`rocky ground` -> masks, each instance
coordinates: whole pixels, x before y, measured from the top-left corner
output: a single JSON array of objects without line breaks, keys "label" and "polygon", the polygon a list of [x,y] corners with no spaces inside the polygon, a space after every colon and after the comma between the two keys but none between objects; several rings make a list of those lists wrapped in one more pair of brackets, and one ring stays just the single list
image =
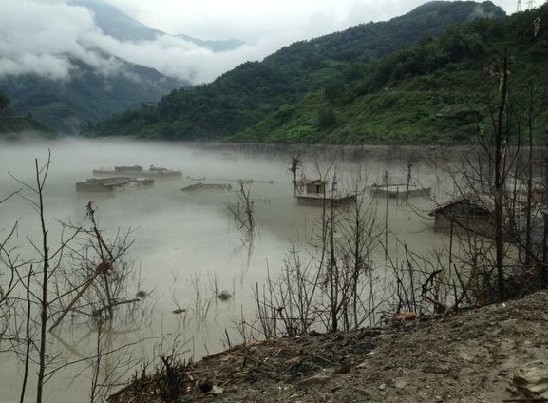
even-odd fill
[{"label": "rocky ground", "polygon": [[419,318],[403,323],[396,323],[380,329],[366,329],[354,332],[265,341],[251,342],[208,357],[187,367],[183,373],[181,367],[171,374],[171,381],[166,381],[167,373],[148,376],[136,380],[125,389],[109,398],[109,403],[134,402],[163,402],[159,396],[182,392],[175,401],[226,402],[526,402],[548,402],[548,355],[546,342],[548,338],[548,291],[542,291],[524,298],[442,317]]}]

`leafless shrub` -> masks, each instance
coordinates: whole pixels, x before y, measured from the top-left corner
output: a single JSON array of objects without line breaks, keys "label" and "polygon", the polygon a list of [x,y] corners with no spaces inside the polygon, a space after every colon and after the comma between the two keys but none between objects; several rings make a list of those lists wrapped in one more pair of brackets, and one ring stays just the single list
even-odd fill
[{"label": "leafless shrub", "polygon": [[304,174],[303,163],[303,157],[304,153],[301,151],[297,151],[292,154],[289,168],[287,169],[291,172],[292,176],[293,190],[294,196],[302,192],[302,185],[298,185],[303,183],[302,181],[298,181],[297,178],[300,171],[301,176]]},{"label": "leafless shrub", "polygon": [[373,312],[376,308],[372,286],[373,277],[371,273],[373,266],[370,255],[372,250],[377,244],[380,233],[374,219],[375,205],[365,203],[365,192],[366,180],[358,173],[351,189],[359,196],[356,203],[339,208],[333,203],[324,203],[321,221],[317,227],[314,247],[311,254],[307,250],[299,251],[293,245],[284,261],[283,273],[275,280],[268,276],[267,283],[260,288],[256,284],[255,291],[255,298],[260,326],[263,337],[270,338],[282,335],[294,336],[308,333],[312,331],[332,331],[356,329],[364,324],[368,319],[373,323]]},{"label": "leafless shrub", "polygon": [[239,183],[239,189],[237,201],[228,205],[227,208],[229,213],[237,225],[242,234],[244,241],[251,241],[255,233],[255,219],[254,202],[251,196],[251,191],[249,185],[246,190],[244,186],[244,181],[240,180]]}]

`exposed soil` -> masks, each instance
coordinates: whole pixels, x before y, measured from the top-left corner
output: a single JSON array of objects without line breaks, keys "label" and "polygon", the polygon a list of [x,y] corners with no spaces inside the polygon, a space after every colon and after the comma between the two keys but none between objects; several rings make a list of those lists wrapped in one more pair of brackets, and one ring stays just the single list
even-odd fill
[{"label": "exposed soil", "polygon": [[[188,366],[183,382],[184,393],[175,401],[226,402],[459,402],[548,401],[548,354],[546,342],[548,338],[548,291],[542,291],[524,298],[447,316],[420,318],[404,323],[393,324],[381,329],[366,329],[353,332],[251,342],[205,358]],[[110,397],[108,402],[160,402],[158,395],[158,375],[137,379],[124,390]],[[211,393],[200,392],[211,389]]]}]

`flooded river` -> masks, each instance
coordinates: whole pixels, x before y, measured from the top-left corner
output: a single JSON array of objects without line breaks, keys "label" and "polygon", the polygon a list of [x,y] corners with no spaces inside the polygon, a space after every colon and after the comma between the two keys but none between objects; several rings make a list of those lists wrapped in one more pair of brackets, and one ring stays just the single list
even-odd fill
[{"label": "flooded river", "polygon": [[[197,359],[205,354],[217,352],[226,347],[226,334],[234,343],[242,341],[235,325],[243,317],[253,322],[255,311],[253,292],[255,284],[264,284],[268,274],[274,277],[280,272],[291,245],[299,249],[309,248],[314,236],[314,228],[321,215],[321,208],[298,205],[293,196],[292,176],[289,170],[292,152],[272,147],[249,147],[168,143],[137,143],[66,140],[48,143],[0,143],[0,200],[25,186],[19,182],[32,183],[34,179],[34,158],[43,164],[51,152],[51,163],[45,188],[45,208],[52,250],[59,246],[62,222],[88,226],[85,207],[88,201],[93,200],[98,224],[107,238],[130,229],[133,242],[127,253],[135,272],[127,294],[132,297],[141,292],[146,295],[137,314],[118,328],[109,342],[114,350],[117,345],[132,344],[131,349],[123,349],[120,354],[126,358],[143,357],[150,363],[177,345]],[[448,180],[420,158],[421,149],[413,153],[391,152],[379,147],[362,155],[337,153],[333,150],[316,148],[310,151],[303,148],[306,177],[316,180],[318,170],[325,174],[335,161],[338,189],[348,187],[352,175],[360,165],[369,183],[381,181],[387,170],[393,181],[405,179],[410,165],[413,178],[432,188],[434,199],[447,199]],[[376,204],[377,223],[389,230],[389,252],[393,257],[402,253],[404,243],[416,253],[426,255],[444,246],[447,237],[433,231],[433,222],[425,215],[436,203],[422,198],[408,202],[372,199],[366,194],[366,202]],[[182,171],[182,179],[158,181],[151,187],[116,189],[111,196],[76,192],[75,183],[92,177],[92,169],[135,164],[148,168],[152,164]],[[16,196],[0,205],[0,238],[4,238],[15,221],[19,221],[15,243],[21,245],[21,255],[34,253],[29,241],[40,243],[39,219],[32,205],[23,198]],[[56,372],[46,386],[47,402],[89,401],[91,368],[81,363]],[[51,339],[51,352],[61,352],[71,361],[91,354],[96,337],[90,326],[67,320]],[[249,188],[254,204],[257,233],[252,246],[242,241],[242,233],[228,212],[227,205],[237,201],[238,179],[253,179]],[[23,362],[9,353],[1,353],[0,380],[0,402],[19,401]],[[231,191],[213,189],[182,193],[182,187],[195,183],[198,178],[204,182],[231,184]],[[378,270],[382,270],[385,257],[384,249],[374,250]],[[105,371],[117,361],[109,355],[103,362]],[[27,394],[30,399],[36,391],[31,378]],[[231,297],[226,301],[215,297],[221,290]],[[122,375],[125,380],[135,372],[136,368]]]}]

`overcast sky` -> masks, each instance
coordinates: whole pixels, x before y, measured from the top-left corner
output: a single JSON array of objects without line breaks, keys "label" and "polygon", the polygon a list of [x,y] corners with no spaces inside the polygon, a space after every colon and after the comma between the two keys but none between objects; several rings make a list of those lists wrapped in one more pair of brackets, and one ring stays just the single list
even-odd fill
[{"label": "overcast sky", "polygon": [[[110,57],[106,57],[105,53],[133,63],[153,67],[167,75],[188,80],[195,84],[210,82],[220,74],[246,61],[262,59],[279,48],[299,40],[308,39],[370,21],[383,21],[405,13],[427,1],[421,0],[166,0],[103,0],[122,10],[145,25],[172,34],[182,33],[202,39],[239,39],[247,44],[231,51],[215,52],[169,36],[160,37],[153,41],[134,43],[121,42],[106,35],[96,27],[91,13],[84,8],[67,6],[66,0],[0,0],[0,77],[32,72],[56,79],[68,79],[73,70],[69,56],[77,58],[101,69],[107,74],[120,66]],[[516,10],[517,0],[493,0],[509,14]]]},{"label": "overcast sky", "polygon": [[[382,21],[405,13],[428,1],[422,0],[229,0],[106,0],[111,4],[118,6],[146,25],[174,34],[183,32],[189,35],[201,37],[205,39],[234,38],[248,41],[258,39],[267,35],[286,33],[290,36],[308,38],[343,29],[365,22],[374,21]],[[501,7],[509,14],[517,9],[517,0],[494,0],[493,3]]]}]

